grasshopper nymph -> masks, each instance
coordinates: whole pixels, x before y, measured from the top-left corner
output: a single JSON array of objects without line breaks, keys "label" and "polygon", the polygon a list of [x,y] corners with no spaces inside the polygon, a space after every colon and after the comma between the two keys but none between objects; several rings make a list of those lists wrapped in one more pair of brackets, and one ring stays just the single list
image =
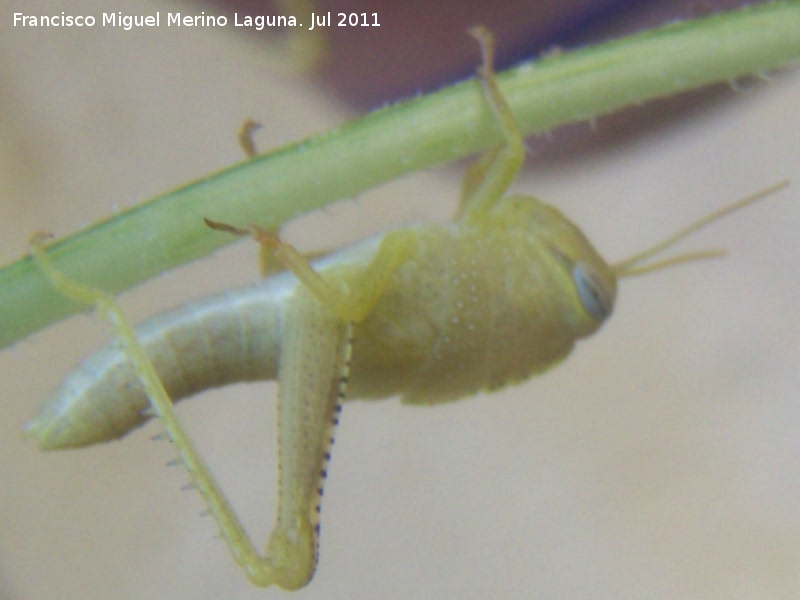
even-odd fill
[{"label": "grasshopper nymph", "polygon": [[[121,437],[155,414],[163,420],[168,435],[218,523],[223,538],[253,584],[298,590],[309,583],[317,566],[320,498],[341,401],[347,397],[368,399],[400,396],[405,403],[423,405],[450,401],[524,380],[556,365],[570,353],[577,340],[593,334],[612,313],[618,278],[713,254],[699,253],[646,262],[693,231],[766,195],[765,191],[726,207],[627,260],[609,265],[602,259],[579,229],[556,209],[528,196],[503,196],[524,162],[524,147],[519,130],[494,78],[492,36],[482,27],[470,31],[479,43],[483,54],[477,80],[488,115],[501,131],[504,143],[486,153],[466,172],[457,217],[448,224],[426,223],[385,233],[312,263],[274,235],[255,227],[245,229],[209,222],[212,227],[235,233],[250,233],[289,270],[261,283],[189,304],[131,329],[110,296],[69,281],[52,269],[38,240],[31,247],[44,273],[64,294],[99,307],[111,318],[123,347],[106,349],[85,360],[25,430],[45,449],[77,447]],[[176,417],[171,403],[205,389],[236,381],[278,380],[278,502],[276,522],[263,556],[258,553]]]}]

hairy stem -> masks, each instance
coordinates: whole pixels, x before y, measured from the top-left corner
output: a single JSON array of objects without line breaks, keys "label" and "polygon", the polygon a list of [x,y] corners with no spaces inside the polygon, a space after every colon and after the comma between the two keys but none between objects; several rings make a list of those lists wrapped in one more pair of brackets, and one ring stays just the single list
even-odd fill
[{"label": "hairy stem", "polygon": [[[383,109],[319,135],[222,170],[157,197],[58,241],[47,252],[56,268],[89,285],[115,294],[176,266],[207,254],[234,240],[209,229],[197,215],[226,222],[257,223],[268,229],[342,198],[351,197],[402,174],[451,161],[498,143],[500,135],[486,110],[478,84],[472,79],[437,92]],[[524,134],[528,135],[603,114],[650,99],[791,65],[800,61],[800,1],[786,0],[742,9],[694,21],[680,22],[604,44],[529,62],[500,74],[497,81]],[[83,308],[54,291],[28,257],[4,267],[0,273],[0,348]]]}]

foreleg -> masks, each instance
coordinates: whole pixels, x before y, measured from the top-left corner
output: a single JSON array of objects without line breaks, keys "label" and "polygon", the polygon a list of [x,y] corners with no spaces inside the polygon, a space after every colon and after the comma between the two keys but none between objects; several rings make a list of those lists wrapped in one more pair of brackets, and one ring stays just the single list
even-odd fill
[{"label": "foreleg", "polygon": [[483,95],[502,134],[503,144],[487,152],[473,165],[467,170],[462,187],[462,194],[458,216],[465,219],[481,219],[494,204],[501,199],[519,171],[524,160],[524,147],[522,137],[509,107],[502,95],[497,84],[494,69],[494,42],[492,34],[486,28],[478,26],[469,30],[470,35],[477,40],[480,45],[482,56],[482,63],[476,72],[482,87]]}]

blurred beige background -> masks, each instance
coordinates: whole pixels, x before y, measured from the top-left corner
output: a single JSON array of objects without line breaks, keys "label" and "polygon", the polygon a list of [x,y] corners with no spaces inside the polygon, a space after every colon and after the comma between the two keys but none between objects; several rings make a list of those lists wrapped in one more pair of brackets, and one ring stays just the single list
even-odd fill
[{"label": "blurred beige background", "polygon": [[[529,169],[514,188],[549,199],[574,218],[609,260],[622,258],[716,207],[783,178],[795,179],[794,188],[697,236],[687,247],[728,247],[730,258],[623,282],[615,317],[562,366],[546,376],[500,393],[430,409],[406,408],[393,401],[348,404],[338,435],[323,511],[322,557],[316,578],[297,598],[797,598],[800,594],[800,304],[798,228],[800,221],[800,141],[796,108],[800,102],[800,78],[794,74],[729,92],[730,99],[690,122],[589,159]],[[244,116],[266,124],[257,141],[262,149],[306,136],[354,115],[284,68],[262,46],[224,30],[10,30],[7,17],[24,2],[2,2],[0,8],[0,260],[5,264],[22,254],[31,231],[45,229],[64,235],[131,204],[241,159],[234,135]],[[21,428],[56,384],[80,359],[107,339],[104,325],[83,315],[38,334],[0,355],[0,599],[275,598],[282,592],[252,588],[232,562],[195,493],[180,491],[187,475],[163,465],[173,457],[167,444],[150,441],[160,428],[156,423],[116,444],[46,455],[21,438]],[[259,546],[266,540],[274,509],[273,386],[264,384],[209,393],[181,407],[181,413]],[[416,174],[296,224],[287,235],[298,243],[341,244],[393,226],[425,218],[446,219],[456,204],[460,167]],[[124,307],[135,320],[212,291],[256,279],[255,248],[243,243],[123,296]],[[113,10],[142,13],[170,9],[166,3],[115,0]],[[111,10],[107,3],[83,0],[79,12]],[[62,11],[56,2],[39,2],[42,11]]]}]

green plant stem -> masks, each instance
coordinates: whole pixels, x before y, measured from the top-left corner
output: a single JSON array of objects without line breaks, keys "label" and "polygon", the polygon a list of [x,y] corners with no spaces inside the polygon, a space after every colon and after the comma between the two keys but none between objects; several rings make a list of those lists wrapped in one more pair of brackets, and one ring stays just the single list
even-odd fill
[{"label": "green plant stem", "polygon": [[[289,145],[183,186],[81,231],[49,247],[48,254],[56,268],[82,283],[116,294],[175,266],[205,255],[233,241],[233,237],[206,228],[201,217],[239,224],[256,223],[269,228],[340,199],[351,197],[402,174],[447,162],[491,146],[499,140],[476,83],[471,79],[438,92],[383,109],[308,140]],[[784,67],[800,61],[800,0],[759,5],[694,21],[673,24],[594,47],[548,57],[504,72],[499,78],[501,89],[526,136],[567,123],[587,119],[633,104],[706,85]],[[0,270],[0,347],[6,346],[59,319],[84,308],[53,290],[28,256]]]}]

